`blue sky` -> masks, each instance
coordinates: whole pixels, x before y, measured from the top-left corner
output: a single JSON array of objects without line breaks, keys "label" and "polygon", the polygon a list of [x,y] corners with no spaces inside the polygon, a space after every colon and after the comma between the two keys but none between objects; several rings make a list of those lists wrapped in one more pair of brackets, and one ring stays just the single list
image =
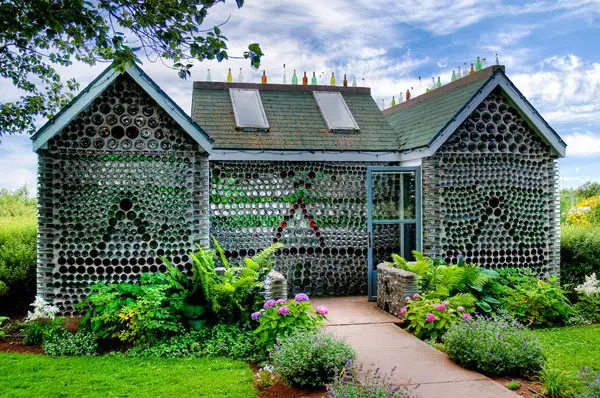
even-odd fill
[{"label": "blue sky", "polygon": [[[288,83],[293,70],[330,74],[334,71],[339,83],[345,73],[372,88],[373,98],[389,106],[391,99],[410,87],[422,92],[432,76],[440,76],[443,83],[449,81],[452,70],[481,56],[493,63],[496,52],[509,77],[568,144],[567,157],[561,160],[561,186],[575,187],[589,180],[600,181],[600,41],[600,0],[522,1],[484,0],[329,0],[325,1],[303,0],[247,0],[244,8],[237,10],[232,0],[213,8],[209,23],[219,23],[231,16],[223,31],[229,39],[230,55],[241,54],[249,42],[259,42],[266,54],[261,69],[266,69],[270,82],[282,82],[282,64],[286,63]],[[261,72],[251,70],[245,59],[197,64],[192,68],[192,78],[186,81],[177,78],[175,72],[161,64],[144,60],[143,68],[184,110],[190,111],[193,80],[204,80],[210,67],[213,80],[225,79],[228,67],[232,68],[235,79],[241,66],[246,81],[259,82]],[[36,155],[32,153],[29,138],[24,136],[2,137],[0,148],[0,187],[15,188],[25,184],[35,192],[36,170]],[[84,88],[106,65],[91,66],[76,64],[61,70],[63,78],[75,77]],[[17,98],[22,94],[0,79],[2,102]],[[419,75],[424,83],[419,87]]]}]

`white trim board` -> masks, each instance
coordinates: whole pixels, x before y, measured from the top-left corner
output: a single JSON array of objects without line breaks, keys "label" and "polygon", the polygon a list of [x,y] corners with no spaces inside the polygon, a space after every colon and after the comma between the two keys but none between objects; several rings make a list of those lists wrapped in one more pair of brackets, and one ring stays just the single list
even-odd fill
[{"label": "white trim board", "polygon": [[[76,117],[84,109],[106,90],[105,89],[121,74],[109,66],[65,108],[49,121],[31,138],[34,153],[41,148],[45,148],[48,140],[56,135]],[[208,153],[212,148],[212,143],[208,135],[187,116],[136,64],[127,68],[125,72],[161,107]]]}]

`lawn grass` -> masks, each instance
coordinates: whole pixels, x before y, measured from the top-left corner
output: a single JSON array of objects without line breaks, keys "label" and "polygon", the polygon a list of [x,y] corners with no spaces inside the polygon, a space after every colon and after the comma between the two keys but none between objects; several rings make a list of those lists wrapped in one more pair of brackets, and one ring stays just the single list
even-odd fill
[{"label": "lawn grass", "polygon": [[566,377],[578,387],[582,385],[577,373],[583,366],[587,366],[596,371],[600,372],[600,325],[592,325],[588,326],[582,326],[541,329],[534,330],[534,332],[540,339],[544,347],[544,351],[547,357],[548,362],[547,364],[550,368],[567,371]]},{"label": "lawn grass", "polygon": [[221,358],[177,359],[146,359],[119,357],[66,357],[56,358],[38,355],[0,353],[0,396],[21,397],[176,397],[255,397],[252,373],[247,363]]}]

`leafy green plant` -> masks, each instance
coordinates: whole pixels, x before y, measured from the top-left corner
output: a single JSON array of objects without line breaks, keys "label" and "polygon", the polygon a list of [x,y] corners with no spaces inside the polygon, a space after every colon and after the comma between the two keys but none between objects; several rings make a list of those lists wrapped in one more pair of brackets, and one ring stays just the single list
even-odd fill
[{"label": "leafy green plant", "polygon": [[38,319],[29,321],[24,324],[22,332],[25,336],[23,342],[28,345],[41,345],[46,341],[56,335],[63,334],[61,333],[65,330],[63,325],[66,319],[62,317],[57,317],[53,319]]},{"label": "leafy green plant", "polygon": [[499,286],[499,300],[502,307],[504,309],[522,323],[532,326],[549,326],[565,324],[568,320],[570,315],[574,312],[566,296],[566,291],[561,287],[556,278],[550,277],[546,280],[537,279],[531,269],[504,269],[498,271],[501,276],[498,280]]},{"label": "leafy green plant", "polygon": [[544,368],[536,379],[540,385],[542,394],[550,398],[562,398],[572,395],[572,386],[566,377],[567,371],[547,368]]},{"label": "leafy green plant", "polygon": [[265,302],[262,310],[251,314],[251,318],[260,324],[255,331],[258,338],[257,343],[262,346],[269,348],[273,347],[277,339],[288,336],[299,330],[310,331],[314,331],[321,326],[328,312],[327,308],[322,306],[314,308],[308,300],[308,296],[303,293],[298,293],[294,299],[289,301],[284,299],[276,300],[271,299]]},{"label": "leafy green plant", "polygon": [[494,306],[500,303],[496,298],[495,284],[489,283],[499,276],[496,271],[483,268],[470,264],[466,264],[462,259],[455,265],[449,265],[440,259],[432,259],[416,251],[412,251],[417,262],[410,263],[396,254],[392,254],[393,266],[415,273],[419,278],[419,284],[423,292],[442,298],[448,297],[460,293],[467,293],[475,297],[475,305],[483,312],[488,313],[492,311]]},{"label": "leafy green plant", "polygon": [[5,329],[2,325],[4,322],[10,319],[9,317],[0,316],[0,340],[2,340],[6,337],[6,333]]},{"label": "leafy green plant", "polygon": [[519,381],[515,380],[512,380],[504,386],[510,390],[517,390],[521,387],[521,383]]},{"label": "leafy green plant", "polygon": [[272,366],[267,365],[264,367],[259,369],[255,375],[256,385],[261,389],[265,389],[270,387],[275,384],[276,376],[273,370]]},{"label": "leafy green plant", "polygon": [[585,276],[594,273],[600,275],[600,241],[600,225],[584,226],[574,226],[566,225],[561,227],[561,266],[560,271],[561,283],[564,286],[570,285],[574,286],[584,282]]},{"label": "leafy green plant", "polygon": [[573,307],[576,315],[578,315],[583,319],[591,323],[600,323],[600,294],[588,295],[584,294],[580,294],[577,301]]},{"label": "leafy green plant", "polygon": [[370,366],[368,370],[364,371],[362,365],[354,366],[350,360],[333,382],[327,385],[328,398],[407,398],[411,396],[411,392],[408,388],[401,385],[395,381],[393,376],[394,371],[388,374],[382,374],[379,368],[374,369]]},{"label": "leafy green plant", "polygon": [[45,353],[50,356],[93,356],[97,354],[98,344],[94,335],[88,332],[81,330],[75,333],[71,333],[63,329],[63,331],[52,335],[44,341],[43,346]]},{"label": "leafy green plant", "polygon": [[322,387],[334,380],[338,371],[344,367],[349,360],[354,360],[356,355],[351,346],[342,340],[322,331],[311,332],[301,331],[279,340],[270,354],[275,372],[292,385],[298,387]]},{"label": "leafy green plant", "polygon": [[540,342],[528,329],[506,314],[502,314],[487,318],[482,317],[463,322],[453,324],[445,334],[443,340],[448,356],[463,367],[479,371],[490,376],[512,375],[517,376],[526,376],[533,375],[542,369],[545,363],[545,358]]},{"label": "leafy green plant", "polygon": [[471,317],[471,313],[474,309],[474,299],[471,295],[460,293],[442,302],[438,298],[422,297],[416,294],[408,303],[406,307],[402,308],[400,312],[408,322],[407,331],[413,331],[416,336],[422,339],[430,339],[435,341],[441,337],[448,329],[452,325],[457,322],[462,321]]}]

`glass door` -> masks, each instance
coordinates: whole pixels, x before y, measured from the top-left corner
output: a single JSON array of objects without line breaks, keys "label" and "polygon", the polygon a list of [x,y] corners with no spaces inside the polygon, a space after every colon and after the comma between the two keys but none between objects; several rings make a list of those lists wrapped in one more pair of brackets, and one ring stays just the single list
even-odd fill
[{"label": "glass door", "polygon": [[377,265],[385,261],[391,261],[391,253],[397,253],[409,261],[413,260],[412,250],[421,251],[422,240],[421,235],[421,172],[420,167],[384,167],[374,166],[368,168],[367,174],[368,192],[367,204],[368,210],[368,293],[369,301],[375,301],[377,297]]}]

